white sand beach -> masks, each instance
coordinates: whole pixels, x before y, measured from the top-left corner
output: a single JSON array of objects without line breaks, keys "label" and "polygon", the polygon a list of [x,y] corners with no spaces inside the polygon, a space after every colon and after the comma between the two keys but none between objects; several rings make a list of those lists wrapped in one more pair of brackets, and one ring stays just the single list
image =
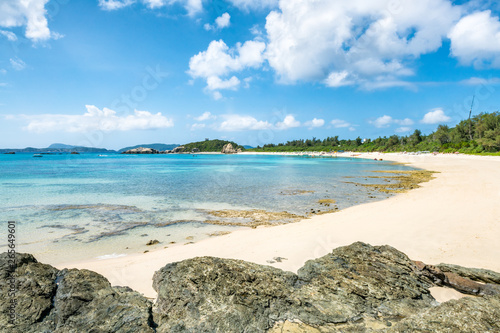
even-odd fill
[{"label": "white sand beach", "polygon": [[[430,264],[447,263],[500,271],[500,157],[453,155],[431,155],[383,154],[374,153],[357,156],[361,158],[374,158],[407,163],[412,166],[438,172],[433,180],[412,191],[394,196],[386,200],[354,206],[332,214],[321,215],[296,223],[279,226],[236,231],[228,235],[211,238],[190,245],[177,245],[154,251],[110,259],[68,263],[56,265],[58,269],[67,268],[89,269],[104,275],[114,285],[128,286],[152,298],[157,296],[151,285],[153,273],[168,263],[199,256],[211,256],[240,259],[296,272],[307,260],[323,256],[335,248],[360,241],[376,245],[390,245],[407,254],[410,258]],[[267,263],[275,257],[287,258],[281,262]]]}]

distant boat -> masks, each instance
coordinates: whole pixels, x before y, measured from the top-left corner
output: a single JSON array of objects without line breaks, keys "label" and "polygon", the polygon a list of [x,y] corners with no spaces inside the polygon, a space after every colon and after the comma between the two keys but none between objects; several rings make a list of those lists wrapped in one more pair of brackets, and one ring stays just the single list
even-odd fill
[{"label": "distant boat", "polygon": [[33,157],[43,157],[43,155],[39,154],[34,154]]}]

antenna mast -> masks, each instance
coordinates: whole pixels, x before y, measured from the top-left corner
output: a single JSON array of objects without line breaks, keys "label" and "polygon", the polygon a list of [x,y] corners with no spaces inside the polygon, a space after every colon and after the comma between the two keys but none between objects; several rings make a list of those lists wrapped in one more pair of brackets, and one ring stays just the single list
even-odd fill
[{"label": "antenna mast", "polygon": [[469,138],[471,142],[473,140],[472,133],[472,127],[471,118],[472,110],[475,98],[475,95],[473,95],[473,97],[469,114],[468,124],[469,122]]}]

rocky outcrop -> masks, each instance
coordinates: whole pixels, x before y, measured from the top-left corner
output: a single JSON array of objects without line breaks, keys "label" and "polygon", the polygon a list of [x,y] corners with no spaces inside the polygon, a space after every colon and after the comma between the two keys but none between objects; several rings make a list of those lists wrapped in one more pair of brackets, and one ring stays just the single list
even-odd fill
[{"label": "rocky outcrop", "polygon": [[171,153],[181,153],[185,151],[185,147],[183,146],[179,146],[171,150]]},{"label": "rocky outcrop", "polygon": [[235,149],[231,143],[226,143],[228,144],[224,145],[221,151],[221,153],[226,154],[233,154],[241,152],[241,149]]},{"label": "rocky outcrop", "polygon": [[9,303],[7,295],[9,288],[5,278],[8,274],[7,256],[4,252],[0,257],[0,273],[3,277],[0,283],[2,298],[0,309],[0,332],[12,332],[16,333],[29,332],[154,332],[154,326],[151,315],[152,304],[138,293],[126,287],[111,287],[109,281],[102,276],[92,271],[72,269],[59,271],[52,266],[38,263],[33,256],[26,254],[16,254],[17,267],[14,273],[17,289],[16,297],[17,303],[15,309],[17,316],[15,325],[9,324]]},{"label": "rocky outcrop", "polygon": [[500,332],[500,296],[485,296],[487,297],[476,298],[466,297],[459,300],[453,300],[444,303],[439,306],[427,309],[408,318],[404,319],[387,330],[387,332],[395,333],[406,332]]},{"label": "rocky outcrop", "polygon": [[[153,287],[159,292],[155,309],[155,320],[159,326],[156,332],[348,332],[353,331],[360,332],[383,331],[388,330],[403,319],[408,319],[405,323],[409,328],[420,320],[415,315],[420,313],[431,322],[438,304],[430,294],[429,289],[434,283],[419,267],[404,254],[389,246],[374,247],[360,242],[349,246],[336,249],[330,254],[318,259],[309,261],[296,274],[237,260],[203,257],[170,264],[155,273]],[[493,309],[496,303],[487,300],[470,305],[493,323],[497,311]],[[462,318],[455,317],[453,323],[460,326]],[[456,306],[461,307],[463,303],[459,301]]]},{"label": "rocky outcrop", "polygon": [[[425,276],[431,280],[435,285],[449,287],[455,289],[460,292],[466,294],[483,296],[486,295],[500,295],[500,285],[495,283],[498,279],[498,273],[482,269],[474,269],[466,268],[454,265],[450,265],[442,264],[438,266],[428,265],[418,261],[415,263],[422,273]],[[486,282],[494,282],[492,283],[484,283]]]},{"label": "rocky outcrop", "polygon": [[[30,255],[18,253],[16,275],[18,289],[17,326],[8,325],[8,304],[3,297],[0,309],[0,332],[243,332],[247,333],[256,332],[410,332],[417,331],[440,332],[469,332],[500,331],[500,294],[475,293],[481,297],[469,297],[438,304],[431,295],[428,288],[438,285],[447,285],[460,289],[462,283],[469,284],[472,277],[496,288],[498,273],[447,265],[432,266],[410,260],[406,255],[389,246],[372,246],[359,242],[345,247],[337,248],[324,257],[308,261],[296,274],[271,267],[238,260],[207,257],[199,257],[167,265],[155,273],[152,284],[159,294],[154,306],[142,296],[126,287],[112,287],[104,277],[91,271],[71,269],[59,271],[51,266],[39,263]],[[6,253],[0,256],[0,290],[5,296],[9,287],[7,283],[8,268]],[[453,274],[454,284],[448,274]]]},{"label": "rocky outcrop", "polygon": [[161,153],[157,150],[152,148],[138,147],[140,148],[136,148],[132,149],[122,152],[122,154],[157,154]]}]

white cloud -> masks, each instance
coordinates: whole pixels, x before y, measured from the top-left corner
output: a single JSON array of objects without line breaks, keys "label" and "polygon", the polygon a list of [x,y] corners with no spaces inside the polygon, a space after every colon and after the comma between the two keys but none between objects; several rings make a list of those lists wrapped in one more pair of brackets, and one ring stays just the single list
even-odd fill
[{"label": "white cloud", "polygon": [[375,127],[380,128],[387,127],[391,124],[392,124],[394,120],[393,119],[391,116],[383,115],[385,116],[380,117],[373,121],[371,121],[369,122],[375,126]]},{"label": "white cloud", "polygon": [[26,68],[26,63],[22,60],[16,57],[17,58],[10,58],[10,62],[11,66],[14,70],[20,71]]},{"label": "white cloud", "polygon": [[99,5],[102,9],[112,11],[110,10],[115,10],[123,8],[129,6],[134,3],[135,3],[135,0],[99,0]]},{"label": "white cloud", "polygon": [[279,0],[229,0],[229,2],[233,4],[235,6],[241,9],[249,10],[252,9],[256,10],[270,8],[274,8],[278,6],[278,4]]},{"label": "white cloud", "polygon": [[86,105],[87,112],[82,115],[49,114],[37,115],[22,115],[21,117],[29,122],[25,129],[32,132],[42,133],[55,131],[74,132],[87,132],[99,130],[107,132],[114,131],[144,130],[165,128],[173,126],[173,121],[167,118],[160,113],[153,114],[149,112],[135,110],[133,114],[125,116],[119,116],[115,111],[105,108],[101,110],[95,106],[91,105]]},{"label": "white cloud", "polygon": [[403,126],[410,126],[414,124],[414,121],[408,118],[407,118],[400,120],[396,119],[393,121],[397,124]]},{"label": "white cloud", "polygon": [[475,77],[468,78],[470,79],[460,81],[461,84],[468,85],[493,85],[500,84],[500,78],[492,77],[487,79],[476,77]]},{"label": "white cloud", "polygon": [[200,116],[198,117],[193,118],[197,121],[204,121],[214,119],[216,119],[216,116],[211,114],[211,112],[207,112],[209,111],[205,112]]},{"label": "white cloud", "polygon": [[139,0],[99,0],[99,5],[102,9],[107,10],[115,10],[127,7],[137,2],[141,2],[145,5],[151,9],[155,9],[159,8],[173,5],[177,3],[181,4],[185,8],[188,13],[188,15],[193,16],[202,11],[203,7],[202,0]]},{"label": "white cloud", "polygon": [[227,12],[218,17],[217,17],[215,21],[217,28],[222,29],[229,26],[230,24],[230,16]]},{"label": "white cloud", "polygon": [[295,119],[293,115],[287,115],[282,122],[277,122],[276,124],[276,128],[280,130],[285,130],[291,128],[299,127],[301,125],[300,122]]},{"label": "white cloud", "polygon": [[0,26],[8,28],[26,26],[25,37],[35,42],[41,41],[60,36],[61,35],[51,33],[47,22],[45,6],[49,0],[4,0],[0,2]]},{"label": "white cloud", "polygon": [[5,75],[7,72],[8,71],[4,69],[0,69],[0,74],[1,74]]},{"label": "white cloud", "polygon": [[331,72],[325,80],[324,83],[329,87],[339,87],[343,86],[352,85],[355,83],[353,80],[348,80],[349,72],[345,70],[344,70],[340,72]]},{"label": "white cloud", "polygon": [[450,122],[451,118],[445,114],[443,110],[439,108],[438,108],[426,113],[421,121],[421,123],[428,124],[436,124]]},{"label": "white cloud", "polygon": [[206,127],[206,125],[204,124],[196,123],[191,126],[191,131],[194,131],[202,129]]},{"label": "white cloud", "polygon": [[214,99],[215,100],[219,100],[223,98],[222,94],[218,91],[214,91],[212,95]]},{"label": "white cloud", "polygon": [[315,118],[310,121],[305,122],[304,125],[305,126],[309,128],[309,129],[321,127],[325,124],[325,121],[323,119],[319,119]]},{"label": "white cloud", "polygon": [[222,29],[229,26],[230,24],[230,16],[227,12],[223,14],[215,19],[215,24],[213,25],[207,23],[204,25],[204,29],[208,31],[213,30]]},{"label": "white cloud", "polygon": [[472,64],[477,67],[490,67],[500,68],[500,22],[498,16],[492,16],[490,9],[482,12],[477,12],[464,17],[455,25],[448,35],[451,40],[451,54],[456,57],[463,64],[467,65]]},{"label": "white cloud", "polygon": [[217,41],[212,41],[209,45],[206,51],[203,51],[192,57],[189,62],[189,69],[188,73],[194,78],[202,78],[206,80],[208,90],[214,91],[214,98],[217,97],[221,98],[222,96],[218,90],[223,89],[229,89],[236,90],[241,82],[235,75],[228,79],[222,79],[221,77],[227,76],[231,73],[240,71],[249,68],[257,68],[261,66],[264,60],[263,55],[265,47],[265,43],[257,41],[248,41],[243,44],[238,43],[235,48],[230,48],[221,40]]},{"label": "white cloud", "polygon": [[409,65],[418,56],[435,51],[441,47],[443,39],[461,15],[460,8],[451,4],[449,0],[424,0],[418,1],[404,0],[392,5],[385,0],[352,0],[348,1],[328,0],[290,0],[279,2],[279,9],[271,12],[267,17],[266,27],[268,43],[266,51],[266,57],[270,65],[277,73],[280,81],[286,83],[293,83],[297,81],[320,81],[331,87],[355,84],[364,85],[376,80],[377,85],[371,88],[383,87],[384,80],[390,82],[387,86],[403,85],[399,78],[414,74]]},{"label": "white cloud", "polygon": [[4,36],[10,41],[17,41],[17,37],[16,34],[10,31],[2,30],[0,30],[0,34]]},{"label": "white cloud", "polygon": [[414,121],[408,118],[402,119],[395,119],[390,116],[386,115],[385,115],[378,118],[373,121],[368,122],[378,128],[383,128],[388,127],[393,124],[398,124],[396,125],[405,126],[400,128],[405,128],[414,124]]},{"label": "white cloud", "polygon": [[394,132],[399,133],[406,133],[412,130],[411,129],[410,127],[400,127],[394,130],[396,131]]},{"label": "white cloud", "polygon": [[217,130],[222,131],[234,131],[255,130],[259,130],[270,129],[274,126],[266,121],[260,121],[251,116],[233,115],[224,115],[225,120],[217,127]]},{"label": "white cloud", "polygon": [[211,76],[207,78],[207,88],[210,90],[228,89],[232,90],[236,90],[240,84],[240,80],[237,77],[233,76],[229,79],[225,80],[220,79],[218,76]]},{"label": "white cloud", "polygon": [[336,128],[341,128],[350,127],[351,125],[350,123],[343,120],[337,119],[335,119],[331,121],[331,124]]}]

